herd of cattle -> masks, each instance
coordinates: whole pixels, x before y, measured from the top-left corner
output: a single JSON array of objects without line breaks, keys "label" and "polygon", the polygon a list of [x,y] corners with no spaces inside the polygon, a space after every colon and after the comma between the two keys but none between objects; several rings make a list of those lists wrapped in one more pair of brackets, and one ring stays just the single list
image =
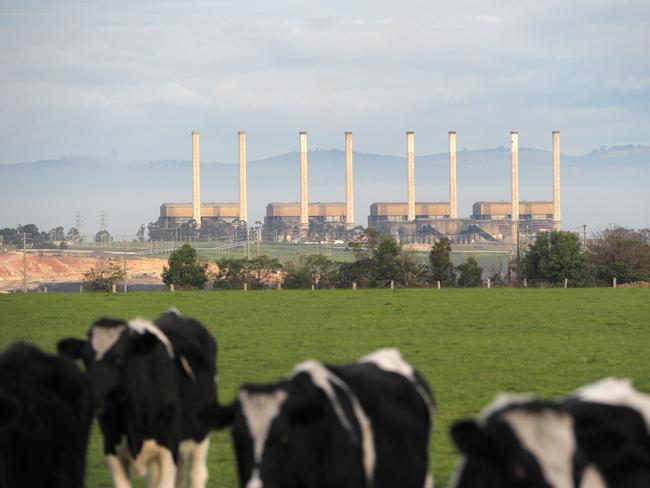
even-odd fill
[{"label": "herd of cattle", "polygon": [[[27,343],[15,343],[0,354],[0,487],[78,488],[84,486],[86,451],[93,416],[97,418],[103,435],[106,460],[115,488],[131,487],[130,469],[148,480],[149,488],[205,487],[208,479],[207,460],[210,430],[230,427],[242,488],[391,487],[419,488],[434,486],[429,470],[429,439],[436,407],[427,381],[393,349],[381,349],[348,366],[333,366],[310,360],[297,365],[291,374],[276,384],[242,384],[233,403],[225,406],[218,401],[216,383],[216,342],[202,325],[172,309],[155,321],[99,319],[89,329],[87,340],[69,338],[58,342],[58,356],[47,354]],[[566,399],[545,401],[530,397],[499,396],[478,419],[455,422],[450,434],[463,458],[450,484],[455,487],[553,488],[650,487],[650,397],[636,391],[627,380],[606,379],[579,389]],[[85,374],[74,364],[81,358]]]}]

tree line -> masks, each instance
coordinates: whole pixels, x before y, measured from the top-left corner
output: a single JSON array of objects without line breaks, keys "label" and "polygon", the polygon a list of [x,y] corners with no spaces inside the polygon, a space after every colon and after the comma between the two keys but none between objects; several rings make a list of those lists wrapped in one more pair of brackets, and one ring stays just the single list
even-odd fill
[{"label": "tree line", "polygon": [[196,251],[188,243],[171,254],[168,267],[163,269],[163,282],[182,288],[204,288],[209,281],[214,289],[260,289],[280,286],[293,289],[351,288],[355,284],[359,287],[369,288],[438,286],[445,287],[482,287],[488,279],[493,286],[561,286],[566,280],[570,287],[611,285],[613,277],[620,283],[639,281],[650,281],[650,231],[613,228],[605,231],[584,250],[577,234],[571,232],[557,231],[540,233],[520,258],[511,260],[505,269],[495,270],[485,281],[483,269],[472,256],[458,266],[451,263],[451,243],[444,237],[432,246],[426,264],[421,264],[392,237],[382,236],[370,228],[347,245],[355,258],[349,262],[340,262],[320,254],[302,257],[284,264],[278,260],[264,255],[256,258],[221,258],[216,261],[217,272],[209,273],[207,263],[201,262]]}]

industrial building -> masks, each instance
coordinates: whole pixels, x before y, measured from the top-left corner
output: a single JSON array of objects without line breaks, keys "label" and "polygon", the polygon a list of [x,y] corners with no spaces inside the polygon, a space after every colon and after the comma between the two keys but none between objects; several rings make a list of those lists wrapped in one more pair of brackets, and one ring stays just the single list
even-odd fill
[{"label": "industrial building", "polygon": [[[218,220],[235,221],[239,220],[239,203],[202,203],[200,207],[201,222]],[[163,203],[160,207],[160,218],[171,224],[182,224],[195,220],[194,208],[192,203]]]},{"label": "industrial building", "polygon": [[471,216],[467,219],[457,218],[456,131],[449,131],[449,202],[415,202],[414,154],[414,132],[406,133],[407,159],[407,202],[379,202],[371,204],[368,226],[378,229],[382,233],[391,234],[403,242],[430,242],[444,236],[455,242],[470,242],[503,241],[516,244],[522,239],[527,240],[538,232],[559,229],[561,221],[560,210],[560,134],[557,130],[552,133],[553,201],[519,201],[518,150],[518,132],[511,131],[511,202],[485,201],[474,203]]}]

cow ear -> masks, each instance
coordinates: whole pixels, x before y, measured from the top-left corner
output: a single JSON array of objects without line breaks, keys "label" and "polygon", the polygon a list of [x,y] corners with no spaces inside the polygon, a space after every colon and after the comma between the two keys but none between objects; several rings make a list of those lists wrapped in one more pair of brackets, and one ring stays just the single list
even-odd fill
[{"label": "cow ear", "polygon": [[478,425],[476,421],[470,420],[456,422],[451,429],[451,436],[459,450],[467,456],[483,458],[493,457],[495,453],[495,447],[493,439]]},{"label": "cow ear", "polygon": [[59,354],[63,356],[67,356],[73,359],[79,359],[82,357],[82,353],[83,349],[87,343],[87,341],[79,339],[73,338],[67,338],[62,340],[57,343],[57,350]]},{"label": "cow ear", "polygon": [[626,451],[625,447],[626,441],[624,434],[614,428],[603,426],[591,430],[587,432],[580,433],[579,438],[580,445],[585,449],[590,460],[600,467],[606,467],[615,464],[619,461]]},{"label": "cow ear", "polygon": [[159,342],[159,339],[153,334],[147,332],[141,335],[137,335],[133,343],[132,349],[133,353],[138,354],[145,355],[151,352],[156,346]]},{"label": "cow ear", "polygon": [[314,402],[306,402],[297,405],[293,405],[288,409],[289,421],[295,424],[307,424],[316,422],[324,416],[325,410],[321,404]]},{"label": "cow ear", "polygon": [[233,404],[227,406],[223,406],[216,403],[211,403],[199,410],[199,421],[205,426],[214,430],[220,430],[231,425],[232,423],[235,411],[235,405]]},{"label": "cow ear", "polygon": [[5,396],[0,396],[0,431],[5,428],[10,426],[19,420],[21,413],[21,408],[17,401],[12,398]]}]

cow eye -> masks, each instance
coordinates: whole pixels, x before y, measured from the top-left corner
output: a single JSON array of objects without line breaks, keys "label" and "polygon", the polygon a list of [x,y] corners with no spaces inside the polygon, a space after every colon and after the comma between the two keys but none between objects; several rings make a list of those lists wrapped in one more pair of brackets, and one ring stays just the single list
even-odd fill
[{"label": "cow eye", "polygon": [[526,478],[527,474],[525,467],[521,465],[516,465],[513,467],[513,471],[516,478],[522,480]]}]

